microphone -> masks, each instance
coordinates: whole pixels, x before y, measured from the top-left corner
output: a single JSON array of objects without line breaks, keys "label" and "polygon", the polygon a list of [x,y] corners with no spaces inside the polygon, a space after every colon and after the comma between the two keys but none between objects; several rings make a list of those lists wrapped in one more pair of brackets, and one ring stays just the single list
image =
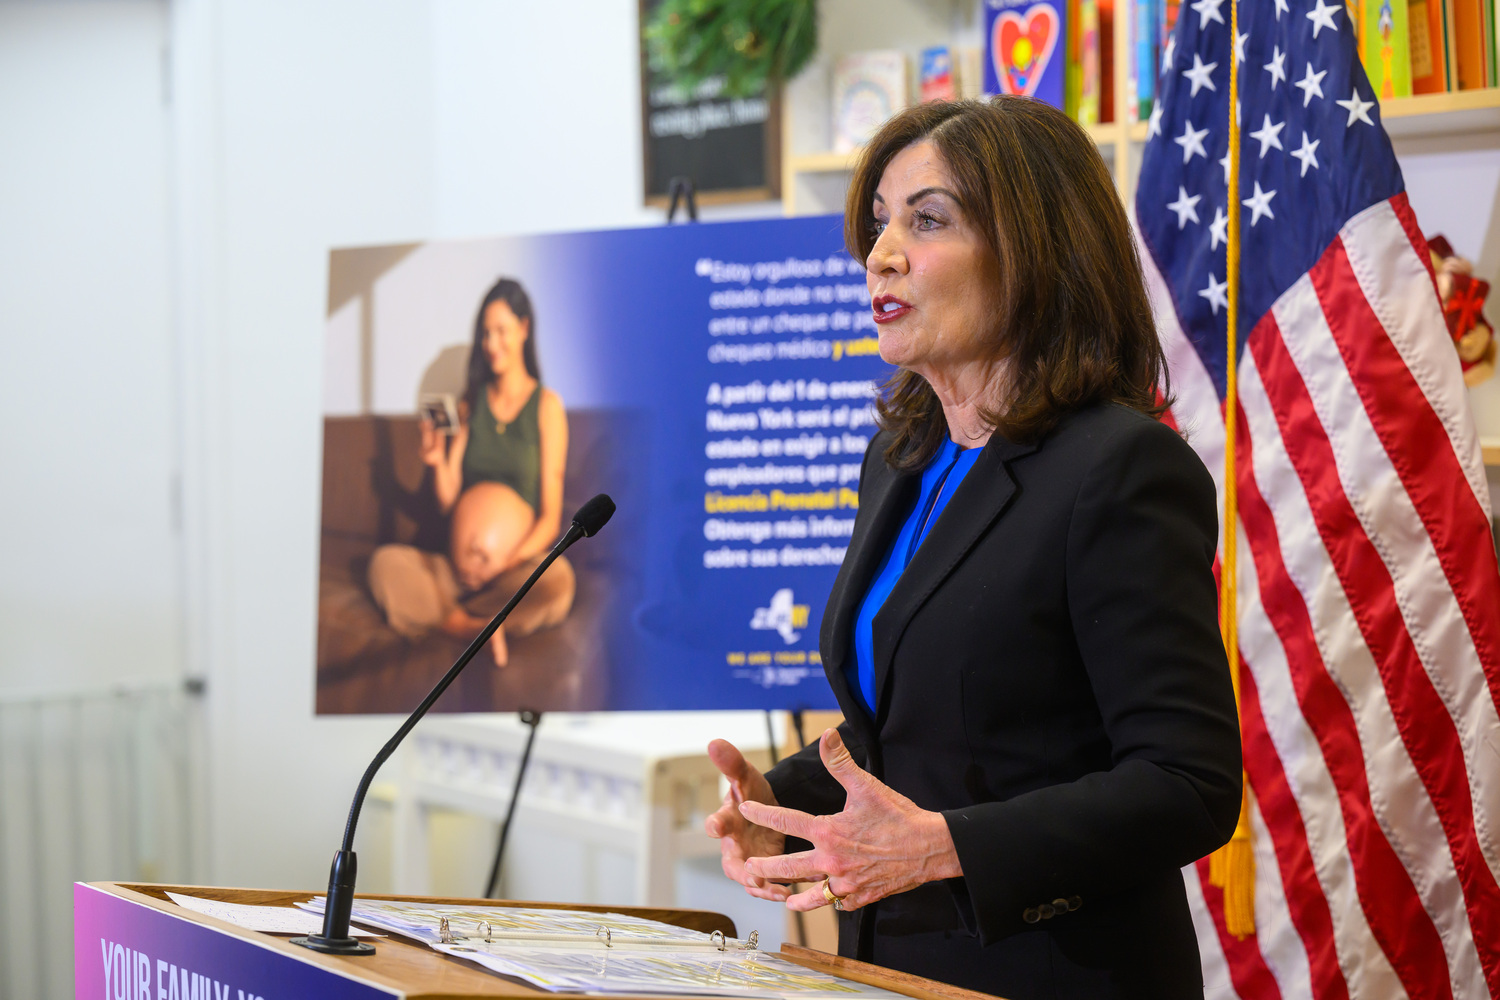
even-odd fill
[{"label": "microphone", "polygon": [[355,830],[360,811],[374,776],[403,740],[474,657],[551,564],[579,538],[594,536],[609,521],[616,509],[614,502],[605,494],[598,494],[580,507],[567,530],[510,600],[470,644],[455,663],[378,753],[363,774],[352,802],[341,847],[332,863],[321,934],[290,938],[290,942],[319,952],[350,956],[374,954],[374,946],[351,937],[349,931],[357,869],[356,855],[352,848]]}]

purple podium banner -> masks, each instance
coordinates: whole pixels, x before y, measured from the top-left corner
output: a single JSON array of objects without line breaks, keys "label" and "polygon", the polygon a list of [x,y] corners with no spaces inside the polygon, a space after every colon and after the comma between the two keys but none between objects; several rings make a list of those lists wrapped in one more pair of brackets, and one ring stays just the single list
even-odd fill
[{"label": "purple podium banner", "polygon": [[120,897],[88,884],[74,883],[75,996],[81,1000],[284,1000],[313,996],[330,1000],[369,1000],[402,996],[394,990],[351,979],[246,937]]}]

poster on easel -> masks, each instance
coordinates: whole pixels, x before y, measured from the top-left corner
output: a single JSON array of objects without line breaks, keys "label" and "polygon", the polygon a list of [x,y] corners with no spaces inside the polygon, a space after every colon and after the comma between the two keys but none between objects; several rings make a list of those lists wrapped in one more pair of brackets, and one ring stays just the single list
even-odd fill
[{"label": "poster on easel", "polygon": [[843,250],[841,218],[816,217],[333,250],[325,343],[324,450],[316,684],[318,714],[408,712],[515,591],[581,503],[601,491],[614,497],[619,513],[597,537],[581,541],[545,575],[436,707],[448,711],[824,708],[834,705],[817,651],[820,615],[852,532],[862,457],[875,429],[872,401],[891,370],[880,360],[864,272]]}]

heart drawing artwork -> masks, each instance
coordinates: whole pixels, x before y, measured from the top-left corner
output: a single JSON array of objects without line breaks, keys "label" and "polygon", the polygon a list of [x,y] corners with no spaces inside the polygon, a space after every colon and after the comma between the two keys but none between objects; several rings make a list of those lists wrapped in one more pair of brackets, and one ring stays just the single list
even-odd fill
[{"label": "heart drawing artwork", "polygon": [[1003,93],[1034,97],[1056,47],[1063,23],[1055,7],[1048,3],[1038,3],[1031,6],[1023,13],[1007,10],[999,12],[992,23],[991,48],[994,71]]}]

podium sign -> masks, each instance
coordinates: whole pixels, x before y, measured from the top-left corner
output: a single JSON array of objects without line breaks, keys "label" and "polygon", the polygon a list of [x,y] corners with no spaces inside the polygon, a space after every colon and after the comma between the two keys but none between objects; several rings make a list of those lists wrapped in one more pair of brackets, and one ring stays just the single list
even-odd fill
[{"label": "podium sign", "polygon": [[251,937],[232,934],[189,918],[121,897],[94,886],[80,883],[74,885],[75,996],[84,1000],[274,1000],[313,996],[338,1000],[383,1000],[403,994],[336,973],[254,941]]}]

